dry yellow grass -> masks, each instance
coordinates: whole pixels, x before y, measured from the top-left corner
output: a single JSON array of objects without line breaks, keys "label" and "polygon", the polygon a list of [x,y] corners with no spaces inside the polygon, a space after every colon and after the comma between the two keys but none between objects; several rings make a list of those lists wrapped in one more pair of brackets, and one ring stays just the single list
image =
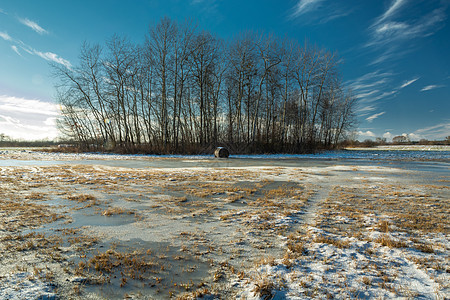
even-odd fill
[{"label": "dry yellow grass", "polygon": [[84,194],[80,194],[78,195],[73,195],[67,196],[67,199],[72,201],[76,201],[80,203],[93,200],[97,200],[95,199],[97,198],[91,195]]},{"label": "dry yellow grass", "polygon": [[121,207],[110,207],[103,211],[102,211],[101,215],[106,216],[110,216],[124,214],[134,214],[134,212]]},{"label": "dry yellow grass", "polygon": [[275,284],[273,280],[269,278],[262,276],[259,277],[253,280],[254,286],[252,292],[263,299],[271,299],[272,295],[272,291],[275,287]]},{"label": "dry yellow grass", "polygon": [[321,224],[336,224],[336,216],[344,216],[350,220],[344,225],[348,232],[357,232],[366,226],[363,225],[363,217],[370,214],[380,216],[389,220],[381,220],[377,227],[382,232],[388,232],[393,225],[398,230],[406,231],[412,234],[417,231],[424,232],[450,232],[450,221],[448,217],[448,212],[450,209],[449,199],[438,197],[440,189],[436,190],[434,186],[400,186],[390,184],[382,187],[372,188],[366,185],[357,188],[349,187],[335,187],[332,192],[332,197],[324,203],[322,207],[324,216],[321,220]]},{"label": "dry yellow grass", "polygon": [[317,243],[324,243],[333,245],[338,248],[345,248],[349,247],[350,242],[349,241],[345,241],[341,239],[337,238],[332,238],[324,235],[320,235],[316,237],[315,237],[313,241]]}]

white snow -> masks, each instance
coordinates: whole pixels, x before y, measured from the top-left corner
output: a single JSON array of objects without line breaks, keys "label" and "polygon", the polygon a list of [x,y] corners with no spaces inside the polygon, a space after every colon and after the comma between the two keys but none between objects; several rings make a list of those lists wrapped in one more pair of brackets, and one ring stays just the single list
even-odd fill
[{"label": "white snow", "polygon": [[[367,299],[448,299],[450,292],[449,286],[450,276],[446,273],[437,274],[435,270],[424,270],[418,267],[412,258],[419,259],[427,259],[432,258],[440,260],[448,269],[448,260],[445,252],[432,254],[420,252],[411,248],[389,248],[372,241],[343,238],[351,243],[348,248],[338,248],[331,244],[313,242],[304,244],[307,254],[286,264],[282,259],[276,260],[275,265],[263,265],[252,271],[253,278],[264,278],[275,283],[276,289],[272,292],[274,296],[290,299],[307,299],[314,298],[325,299],[329,296],[335,299],[362,298]],[[254,293],[258,279],[248,282],[243,281],[238,282],[243,290],[239,295],[238,299],[263,299]],[[323,235],[336,239],[340,237],[327,233],[323,230],[309,226],[308,231],[312,236]],[[448,285],[443,289],[439,285],[443,283]],[[372,221],[369,216],[367,221]]]},{"label": "white snow", "polygon": [[42,281],[31,274],[27,272],[19,272],[21,273],[11,274],[5,277],[0,280],[0,299],[45,299],[49,300],[58,298],[54,292],[54,286],[48,283]]}]

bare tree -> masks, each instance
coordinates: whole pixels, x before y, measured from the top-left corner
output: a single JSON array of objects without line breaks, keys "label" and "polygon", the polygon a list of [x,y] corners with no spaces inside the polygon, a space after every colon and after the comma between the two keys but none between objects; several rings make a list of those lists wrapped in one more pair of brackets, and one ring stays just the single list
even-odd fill
[{"label": "bare tree", "polygon": [[62,108],[62,115],[58,123],[62,133],[78,141],[80,147],[116,150],[158,152],[185,152],[200,151],[225,143],[238,151],[287,151],[298,152],[314,150],[317,146],[329,148],[334,147],[354,124],[354,114],[355,98],[350,91],[346,91],[339,77],[337,56],[329,51],[320,50],[307,44],[301,45],[294,41],[269,35],[245,32],[225,42],[208,32],[199,30],[191,21],[180,24],[165,18],[150,28],[144,44],[138,46],[127,39],[115,35],[107,41],[105,47],[84,43],[81,48],[79,66],[70,69],[55,64],[55,74],[60,80],[57,88],[59,102]]}]

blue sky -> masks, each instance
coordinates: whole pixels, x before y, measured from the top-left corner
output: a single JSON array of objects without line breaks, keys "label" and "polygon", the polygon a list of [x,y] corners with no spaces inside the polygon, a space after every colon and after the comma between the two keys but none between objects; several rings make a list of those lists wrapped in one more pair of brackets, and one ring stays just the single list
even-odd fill
[{"label": "blue sky", "polygon": [[164,15],[180,22],[188,18],[198,22],[199,27],[226,39],[246,30],[262,31],[303,41],[337,52],[342,60],[341,71],[343,84],[352,87],[358,99],[359,140],[385,136],[388,140],[397,135],[408,134],[413,140],[426,139],[443,139],[450,134],[450,1],[378,0],[359,1],[349,0],[286,0],[282,1],[204,0],[138,0],[128,1],[106,0],[83,0],[71,1],[49,0],[1,0],[0,5],[0,132],[16,138],[33,139],[52,138],[57,135],[55,121],[58,115],[58,107],[53,100],[55,94],[54,83],[49,62],[55,62],[69,67],[77,65],[80,47],[83,41],[103,43],[114,34],[125,36],[137,43],[141,43],[150,25],[157,23]]}]

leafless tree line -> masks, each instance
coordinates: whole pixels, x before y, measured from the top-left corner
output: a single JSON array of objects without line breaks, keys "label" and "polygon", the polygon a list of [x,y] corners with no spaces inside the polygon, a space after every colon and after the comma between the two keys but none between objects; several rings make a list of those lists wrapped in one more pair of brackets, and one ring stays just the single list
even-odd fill
[{"label": "leafless tree line", "polygon": [[142,151],[164,153],[172,152],[183,153],[204,151],[219,145],[225,145],[238,152],[305,152],[321,147],[330,148],[337,144],[353,124],[355,100],[354,96],[342,86],[338,70],[339,59],[333,53],[270,35],[246,32],[226,42],[208,32],[200,30],[189,22],[180,24],[164,17],[157,25],[150,27],[144,43],[137,45],[122,37],[114,36],[103,46],[84,43],[81,48],[79,65],[71,69],[55,66],[55,73],[59,80],[57,88],[62,115],[59,121],[61,132],[77,141],[82,148],[119,149],[128,152]]}]

